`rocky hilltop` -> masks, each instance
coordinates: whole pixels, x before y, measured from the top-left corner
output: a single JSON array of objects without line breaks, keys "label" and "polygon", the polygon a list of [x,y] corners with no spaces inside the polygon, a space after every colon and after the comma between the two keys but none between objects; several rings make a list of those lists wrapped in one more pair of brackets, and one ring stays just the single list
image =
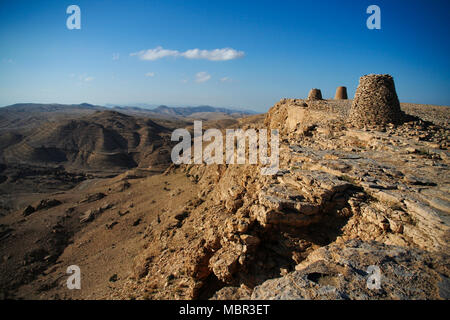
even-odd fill
[{"label": "rocky hilltop", "polygon": [[[449,239],[450,215],[448,166],[449,160],[449,129],[398,110],[393,122],[365,121],[362,126],[352,118],[352,101],[283,99],[269,110],[263,124],[247,123],[243,127],[266,127],[279,129],[281,133],[280,159],[281,167],[276,176],[261,176],[258,168],[251,166],[189,166],[174,168],[166,174],[185,174],[199,187],[200,193],[164,227],[154,223],[149,228],[148,248],[140,254],[131,277],[119,296],[130,294],[148,298],[283,299],[442,299],[449,299]],[[368,268],[372,264],[381,269],[381,290],[367,289]],[[448,118],[448,112],[444,107],[441,111]]]},{"label": "rocky hilltop", "polygon": [[[448,108],[401,104],[391,123],[389,113],[384,121],[356,121],[361,114],[355,107],[360,102],[343,99],[325,100],[315,99],[283,99],[274,105],[266,115],[243,118],[233,125],[237,128],[272,128],[280,131],[280,169],[274,176],[261,175],[260,165],[172,165],[161,175],[145,177],[135,170],[78,189],[70,194],[54,195],[60,209],[48,208],[30,214],[25,223],[66,210],[66,223],[56,220],[59,225],[77,224],[73,239],[44,274],[21,284],[12,292],[19,297],[46,298],[189,299],[450,299],[449,237],[450,233],[449,117]],[[65,266],[75,263],[84,271],[84,290],[76,292],[64,290]],[[380,288],[368,287],[371,265],[380,269]],[[394,97],[389,87],[380,91],[379,113],[390,107],[381,103],[395,101],[382,94]],[[23,214],[18,212],[8,217],[12,221]]]}]

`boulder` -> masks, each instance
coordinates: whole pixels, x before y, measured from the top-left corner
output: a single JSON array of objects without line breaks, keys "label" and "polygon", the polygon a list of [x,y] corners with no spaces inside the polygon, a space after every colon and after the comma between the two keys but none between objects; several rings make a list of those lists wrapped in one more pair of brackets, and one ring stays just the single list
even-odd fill
[{"label": "boulder", "polygon": [[23,216],[27,216],[35,212],[36,210],[33,206],[29,205],[23,210]]},{"label": "boulder", "polygon": [[60,205],[62,202],[58,200],[54,199],[43,199],[45,200],[41,200],[41,202],[37,205],[36,210],[37,211],[44,209],[47,209]]}]

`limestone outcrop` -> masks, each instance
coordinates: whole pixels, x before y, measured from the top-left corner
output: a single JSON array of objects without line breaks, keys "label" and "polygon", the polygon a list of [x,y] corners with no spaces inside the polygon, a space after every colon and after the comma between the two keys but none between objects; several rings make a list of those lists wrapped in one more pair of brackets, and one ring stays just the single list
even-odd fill
[{"label": "limestone outcrop", "polygon": [[[443,171],[450,159],[446,140],[448,129],[416,120],[399,126],[388,126],[384,132],[370,129],[358,130],[348,126],[348,115],[352,101],[283,99],[269,110],[263,123],[253,123],[249,126],[280,129],[280,171],[274,176],[261,176],[258,166],[244,165],[201,166],[193,165],[174,167],[168,174],[186,174],[201,191],[198,196],[200,205],[187,209],[190,213],[174,235],[170,226],[166,231],[153,231],[153,241],[166,243],[170,249],[162,252],[156,247],[142,254],[141,261],[159,261],[150,265],[143,277],[135,274],[143,282],[136,287],[144,292],[147,287],[166,288],[151,295],[156,299],[173,297],[227,299],[247,298],[264,299],[410,299],[428,297],[445,300],[449,291],[448,247],[450,232],[448,189],[450,181]],[[368,265],[376,265],[383,271],[382,291],[366,289]],[[423,136],[423,140],[412,140],[410,135]],[[428,260],[435,268],[423,266]],[[170,281],[165,280],[172,274],[177,275]],[[419,277],[409,277],[422,271]],[[427,153],[417,151],[426,148]]]},{"label": "limestone outcrop", "polygon": [[[288,300],[297,299],[370,300],[391,299],[395,300],[404,299],[450,299],[449,280],[446,275],[449,273],[448,256],[431,254],[426,251],[395,246],[390,246],[375,242],[365,242],[358,240],[353,240],[341,245],[331,245],[318,249],[303,262],[296,267],[297,271],[292,272],[281,278],[269,280],[254,289],[251,298],[260,300],[265,299]],[[380,269],[379,287],[370,284],[372,275],[370,267],[375,265]],[[372,278],[373,282],[378,281]]]}]

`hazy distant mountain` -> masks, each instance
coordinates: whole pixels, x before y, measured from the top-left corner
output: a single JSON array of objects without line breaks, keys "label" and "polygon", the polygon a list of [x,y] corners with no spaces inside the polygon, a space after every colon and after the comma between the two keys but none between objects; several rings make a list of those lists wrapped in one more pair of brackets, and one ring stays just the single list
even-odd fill
[{"label": "hazy distant mountain", "polygon": [[152,110],[154,112],[164,114],[174,115],[186,117],[190,116],[195,113],[214,112],[224,113],[229,115],[236,114],[248,115],[249,114],[256,114],[256,112],[239,110],[235,110],[231,109],[214,107],[210,106],[183,107],[170,107],[162,105]]},{"label": "hazy distant mountain", "polygon": [[9,112],[47,112],[64,111],[87,110],[101,110],[105,109],[105,107],[93,105],[88,103],[74,104],[67,105],[65,104],[56,104],[58,103],[50,104],[28,103],[20,103],[16,104],[0,108],[0,113]]},{"label": "hazy distant mountain", "polygon": [[114,108],[116,107],[119,108],[129,107],[138,108],[150,110],[151,109],[157,108],[161,104],[156,104],[138,103],[120,104],[107,103],[106,102],[105,107]]},{"label": "hazy distant mountain", "polygon": [[106,111],[111,110],[138,117],[143,117],[167,120],[211,120],[234,119],[253,114],[257,112],[236,110],[209,106],[185,107],[170,107],[162,105],[152,109],[145,108],[134,106],[117,106],[109,105],[108,107],[95,105],[87,103],[64,105],[66,104],[56,104],[21,103],[0,108],[0,130],[11,129],[31,128],[42,125],[43,123],[78,118],[92,114],[97,111]]}]

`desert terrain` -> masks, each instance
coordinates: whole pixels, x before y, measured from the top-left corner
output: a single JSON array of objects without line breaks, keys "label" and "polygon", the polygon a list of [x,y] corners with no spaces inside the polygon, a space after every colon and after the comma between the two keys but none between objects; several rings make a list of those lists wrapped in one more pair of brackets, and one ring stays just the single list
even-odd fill
[{"label": "desert terrain", "polygon": [[[353,100],[311,99],[282,99],[263,115],[232,115],[219,111],[216,118],[210,110],[187,114],[182,110],[162,109],[167,116],[157,117],[139,112],[130,113],[90,106],[78,106],[64,112],[22,109],[28,118],[17,116],[18,111],[11,107],[0,115],[0,294],[2,299],[450,299],[449,231],[450,223],[449,127],[450,107],[401,103],[402,121],[380,125],[356,125],[350,116]],[[280,167],[277,174],[270,176],[260,175],[260,165],[173,165],[170,159],[172,131],[176,128],[192,129],[193,119],[203,119],[203,128],[279,129],[280,135]],[[81,268],[82,290],[68,290],[66,268],[76,264]],[[381,271],[381,289],[374,290],[367,287],[367,267],[377,265]]]}]

